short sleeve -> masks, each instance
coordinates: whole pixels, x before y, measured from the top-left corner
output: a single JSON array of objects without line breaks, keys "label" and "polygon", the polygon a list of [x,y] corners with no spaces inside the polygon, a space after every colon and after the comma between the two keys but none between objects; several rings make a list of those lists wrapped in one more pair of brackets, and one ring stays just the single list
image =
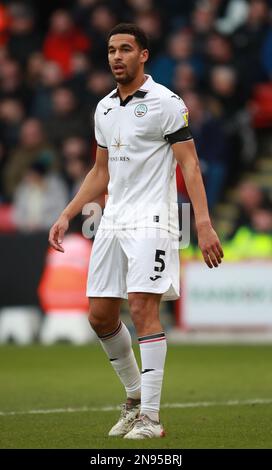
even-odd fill
[{"label": "short sleeve", "polygon": [[96,141],[98,146],[103,148],[107,148],[107,145],[102,133],[99,123],[99,115],[97,107],[94,116],[94,128]]},{"label": "short sleeve", "polygon": [[165,97],[161,100],[161,125],[162,129],[163,137],[172,134],[181,129],[188,127],[188,110],[185,104],[181,98],[177,95],[173,94],[169,94],[169,96]]}]

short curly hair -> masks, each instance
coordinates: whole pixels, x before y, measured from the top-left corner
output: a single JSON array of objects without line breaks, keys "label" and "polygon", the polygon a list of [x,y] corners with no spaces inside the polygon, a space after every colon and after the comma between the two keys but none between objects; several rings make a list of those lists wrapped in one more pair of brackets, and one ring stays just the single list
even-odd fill
[{"label": "short curly hair", "polygon": [[121,23],[117,25],[110,31],[110,32],[108,36],[108,42],[111,37],[112,36],[118,34],[129,34],[134,36],[136,41],[142,50],[143,49],[149,49],[149,43],[148,38],[146,34],[143,29],[142,29],[135,24],[131,23]]}]

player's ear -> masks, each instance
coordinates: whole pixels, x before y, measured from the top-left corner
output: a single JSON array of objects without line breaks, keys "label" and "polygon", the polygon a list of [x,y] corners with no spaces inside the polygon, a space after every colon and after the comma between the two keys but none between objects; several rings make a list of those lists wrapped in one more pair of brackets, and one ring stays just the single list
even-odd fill
[{"label": "player's ear", "polygon": [[141,62],[143,63],[147,62],[147,61],[149,57],[149,53],[148,49],[143,49],[141,52],[140,58],[141,56]]}]

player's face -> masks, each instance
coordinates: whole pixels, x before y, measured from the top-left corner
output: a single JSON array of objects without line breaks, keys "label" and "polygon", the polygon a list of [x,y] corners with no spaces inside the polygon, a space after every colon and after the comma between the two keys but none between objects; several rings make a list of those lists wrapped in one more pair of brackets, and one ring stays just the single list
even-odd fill
[{"label": "player's face", "polygon": [[114,77],[117,82],[123,84],[129,83],[135,79],[137,75],[142,69],[144,64],[148,58],[148,49],[141,49],[136,41],[134,36],[129,34],[117,34],[110,37],[108,45],[108,58],[110,67]]}]

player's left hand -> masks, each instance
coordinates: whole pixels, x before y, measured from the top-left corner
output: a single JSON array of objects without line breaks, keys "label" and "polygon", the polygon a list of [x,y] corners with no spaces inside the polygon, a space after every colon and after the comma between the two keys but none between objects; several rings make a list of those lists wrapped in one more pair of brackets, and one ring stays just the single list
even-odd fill
[{"label": "player's left hand", "polygon": [[217,235],[210,222],[204,223],[197,226],[198,240],[198,244],[201,251],[203,255],[205,262],[209,268],[217,267],[221,262],[224,255],[219,239]]}]

